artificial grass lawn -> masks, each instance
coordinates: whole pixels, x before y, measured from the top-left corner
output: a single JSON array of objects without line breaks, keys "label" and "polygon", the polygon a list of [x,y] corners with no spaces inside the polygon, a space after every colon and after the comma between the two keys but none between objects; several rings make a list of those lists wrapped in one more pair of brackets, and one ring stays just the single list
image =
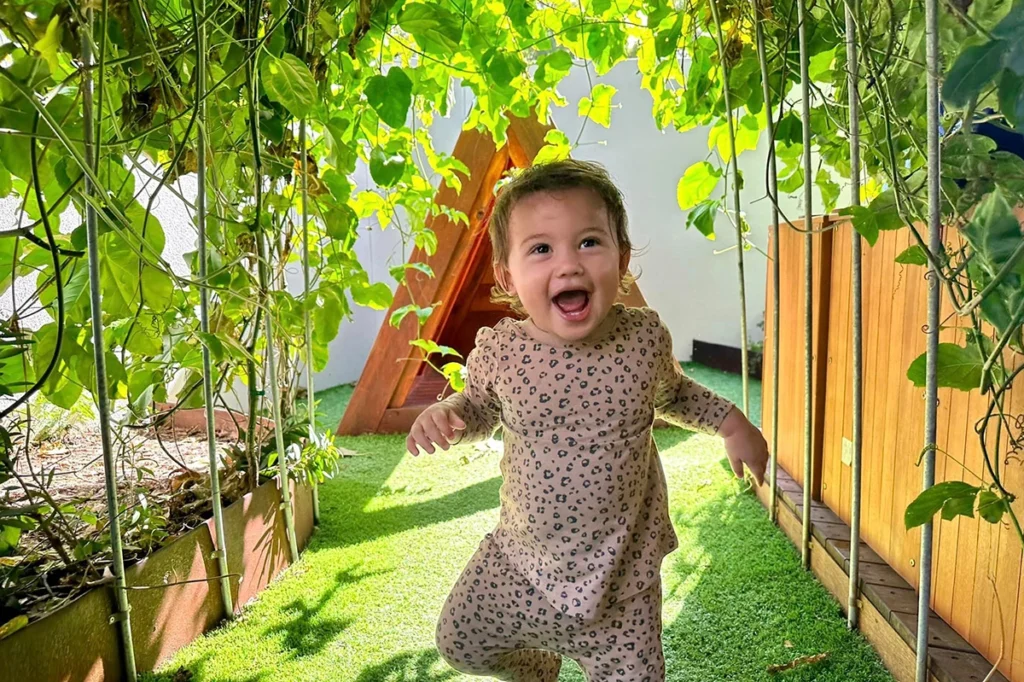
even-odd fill
[{"label": "artificial grass lawn", "polygon": [[[299,563],[288,570],[237,619],[185,648],[161,671],[144,679],[171,681],[180,665],[193,673],[193,681],[258,682],[273,680],[325,680],[348,682],[423,682],[483,679],[462,676],[441,661],[433,645],[436,619],[447,593],[485,533],[492,529],[498,517],[499,450],[486,446],[464,446],[447,453],[414,458],[404,453],[404,436],[372,436],[339,439],[339,445],[363,455],[345,459],[339,476],[321,488],[322,523]],[[860,635],[848,632],[839,606],[811,576],[801,570],[798,552],[771,522],[753,494],[731,475],[719,440],[679,430],[657,430],[680,547],[664,562],[664,640],[669,680],[710,682],[721,680],[887,681],[892,679]],[[686,373],[736,402],[740,402],[740,377],[688,364]],[[766,666],[829,651],[826,661],[773,676]],[[350,388],[322,394],[321,412],[346,401]],[[559,682],[583,682],[583,675],[576,664],[566,659]],[[759,421],[760,385],[752,383],[751,414]]]}]

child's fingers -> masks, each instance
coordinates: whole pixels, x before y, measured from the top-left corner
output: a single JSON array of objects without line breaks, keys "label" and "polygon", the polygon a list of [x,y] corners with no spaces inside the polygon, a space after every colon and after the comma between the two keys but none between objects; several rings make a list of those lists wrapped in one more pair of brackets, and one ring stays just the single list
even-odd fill
[{"label": "child's fingers", "polygon": [[448,440],[436,422],[437,416],[431,414],[431,419],[427,420],[423,423],[423,431],[426,437],[431,443],[430,453],[434,453],[433,445],[436,444],[444,450],[448,450]]},{"label": "child's fingers", "polygon": [[451,426],[448,412],[443,410],[437,410],[431,416],[433,425],[446,442],[441,446],[447,450],[447,441],[451,441],[454,436],[454,428]]},{"label": "child's fingers", "polygon": [[730,463],[732,469],[737,478],[743,479],[743,463],[741,459],[737,457],[729,457],[728,459]]},{"label": "child's fingers", "polygon": [[449,423],[455,430],[460,431],[466,429],[466,425],[464,421],[457,415],[451,412],[449,418]]},{"label": "child's fingers", "polygon": [[419,447],[428,454],[433,454],[435,451],[433,444],[433,440],[426,428],[426,423],[417,422],[414,426],[410,436]]}]

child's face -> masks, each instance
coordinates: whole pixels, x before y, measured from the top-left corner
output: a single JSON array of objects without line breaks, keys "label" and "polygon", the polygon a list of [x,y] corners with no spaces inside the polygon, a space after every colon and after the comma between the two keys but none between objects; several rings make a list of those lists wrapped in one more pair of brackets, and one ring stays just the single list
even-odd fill
[{"label": "child's face", "polygon": [[583,188],[533,194],[518,202],[510,215],[508,265],[496,265],[496,276],[506,291],[518,297],[534,325],[543,331],[567,341],[576,341],[588,337],[607,316],[617,297],[619,286],[629,262],[629,252],[621,253],[612,229],[605,204],[593,190]]}]

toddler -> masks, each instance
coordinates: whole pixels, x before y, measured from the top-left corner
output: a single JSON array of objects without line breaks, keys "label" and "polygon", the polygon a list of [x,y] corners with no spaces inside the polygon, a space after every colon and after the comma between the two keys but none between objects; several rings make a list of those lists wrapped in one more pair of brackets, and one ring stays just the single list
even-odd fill
[{"label": "toddler", "polygon": [[768,457],[763,435],[732,404],[684,376],[673,355],[670,333],[654,310],[625,308],[615,300],[627,283],[631,249],[623,198],[604,170],[595,164],[568,160],[532,167],[504,186],[490,222],[497,296],[525,315],[525,322],[508,318],[477,333],[475,349],[466,358],[466,389],[423,411],[406,441],[411,454],[489,437],[500,423],[503,430],[499,523],[483,540],[448,597],[437,626],[436,641],[441,656],[458,671],[518,682],[556,682],[563,654],[579,662],[590,682],[661,682],[666,674],[661,642],[661,561],[679,545],[668,514],[666,482],[651,431],[657,416],[686,428],[722,436],[734,474],[742,478],[744,463],[760,485]]}]

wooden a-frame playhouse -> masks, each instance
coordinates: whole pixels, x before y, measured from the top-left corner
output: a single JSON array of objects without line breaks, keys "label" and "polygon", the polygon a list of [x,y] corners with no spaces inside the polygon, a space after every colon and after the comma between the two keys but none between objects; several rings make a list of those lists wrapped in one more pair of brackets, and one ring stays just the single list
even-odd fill
[{"label": "wooden a-frame playhouse", "polygon": [[[472,348],[477,330],[514,314],[508,307],[490,301],[490,292],[493,285],[492,253],[486,225],[494,202],[494,186],[509,168],[529,166],[544,143],[545,134],[552,128],[532,118],[511,117],[507,144],[498,150],[489,134],[473,130],[463,130],[452,153],[470,169],[470,178],[464,178],[461,194],[442,184],[435,197],[435,203],[466,213],[470,226],[456,224],[443,215],[432,216],[427,224],[437,235],[437,247],[433,256],[416,248],[409,261],[429,264],[434,277],[409,268],[406,286],[399,286],[337,432],[342,435],[406,432],[423,409],[435,402],[446,386],[446,380],[423,361],[423,352],[409,343],[416,338],[417,316],[408,314],[397,329],[389,323],[392,313],[415,300],[420,304],[438,303],[422,329],[422,337],[456,349],[465,357]],[[630,307],[647,305],[635,284],[622,302]]]}]

